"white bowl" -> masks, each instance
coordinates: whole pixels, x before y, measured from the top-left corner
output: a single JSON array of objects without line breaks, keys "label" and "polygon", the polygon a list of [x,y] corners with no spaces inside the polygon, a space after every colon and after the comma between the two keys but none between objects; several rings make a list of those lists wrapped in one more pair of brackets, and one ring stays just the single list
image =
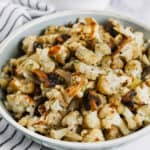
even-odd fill
[{"label": "white bowl", "polygon": [[[77,17],[87,17],[85,16],[93,17],[97,20],[102,23],[107,22],[108,18],[113,17],[120,20],[123,24],[132,26],[136,29],[141,31],[144,32],[146,38],[150,37],[150,28],[147,27],[138,22],[126,17],[123,17],[117,14],[111,12],[89,11],[64,11],[66,12],[61,12],[57,13],[37,19],[23,26],[11,34],[0,46],[0,68],[5,64],[8,59],[17,55],[18,51],[18,43],[26,36],[33,34],[38,34],[45,28],[49,25],[62,25],[67,23],[71,21],[75,21]],[[150,130],[150,126],[148,126],[142,129],[127,136],[112,140],[108,141],[92,143],[87,143],[71,142],[61,141],[49,138],[33,132],[23,127],[16,122],[11,116],[7,110],[6,110],[2,100],[0,102],[0,114],[12,125],[18,130],[22,132],[27,136],[33,140],[48,147],[59,150],[59,149],[72,150],[85,150],[89,149],[96,150],[108,149],[113,148],[122,144],[124,144],[142,136],[146,135]],[[2,97],[2,92],[0,92],[0,93]]]}]

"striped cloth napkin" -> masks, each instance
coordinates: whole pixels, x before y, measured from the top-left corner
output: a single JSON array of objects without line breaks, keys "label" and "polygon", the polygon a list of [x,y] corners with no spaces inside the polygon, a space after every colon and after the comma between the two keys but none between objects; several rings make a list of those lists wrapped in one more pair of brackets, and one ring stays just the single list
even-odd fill
[{"label": "striped cloth napkin", "polygon": [[0,42],[8,36],[14,29],[27,22],[28,22],[34,18],[54,12],[55,10],[53,6],[54,5],[47,4],[46,1],[42,0],[0,0]]},{"label": "striped cloth napkin", "polygon": [[[23,24],[28,22],[35,18],[48,14],[52,13],[56,10],[55,9],[50,3],[46,3],[46,1],[42,0],[0,0],[0,42],[1,42],[15,29]],[[42,147],[42,146],[32,141],[27,138],[21,133],[11,126],[0,116],[0,150],[46,150],[46,148]]]}]

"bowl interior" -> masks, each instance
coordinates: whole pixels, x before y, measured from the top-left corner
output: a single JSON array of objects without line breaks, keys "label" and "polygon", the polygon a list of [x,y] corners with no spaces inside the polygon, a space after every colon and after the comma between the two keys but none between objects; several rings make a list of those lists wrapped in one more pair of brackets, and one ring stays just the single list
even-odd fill
[{"label": "bowl interior", "polygon": [[[89,17],[94,17],[99,23],[104,24],[109,20],[108,19],[112,17],[117,19],[121,21],[125,26],[132,26],[135,30],[142,31],[145,35],[146,38],[150,37],[150,30],[143,27],[139,24],[134,22],[132,22],[132,20],[127,18],[121,17],[118,15],[111,13],[103,12],[99,12],[93,11],[89,12],[83,11],[85,12],[81,12],[77,11],[79,12],[67,12],[59,13],[41,18],[33,21],[28,24],[23,26],[19,29],[13,32],[10,37],[8,37],[6,41],[1,45],[0,50],[0,68],[11,58],[17,56],[20,50],[18,47],[20,46],[20,42],[27,36],[32,35],[36,35],[40,34],[43,30],[45,28],[50,25],[62,25],[66,24],[71,21],[72,22],[74,22],[77,18],[82,17],[80,18]],[[5,108],[2,101],[0,101],[0,106],[1,112],[7,116],[7,115],[10,116],[8,111]],[[3,97],[2,91],[0,89],[0,97]],[[13,121],[13,118],[9,117],[9,122]]]}]

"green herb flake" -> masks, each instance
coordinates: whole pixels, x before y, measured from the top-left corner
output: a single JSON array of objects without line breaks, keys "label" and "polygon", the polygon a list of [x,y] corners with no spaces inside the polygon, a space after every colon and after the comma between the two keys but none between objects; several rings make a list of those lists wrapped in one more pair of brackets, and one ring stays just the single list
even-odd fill
[{"label": "green herb flake", "polygon": [[34,65],[33,64],[29,64],[28,69],[31,70],[32,69]]},{"label": "green herb flake", "polygon": [[110,70],[107,70],[106,72],[107,76],[110,72]]},{"label": "green herb flake", "polygon": [[75,60],[74,63],[76,63],[76,64],[80,62],[77,60]]},{"label": "green herb flake", "polygon": [[82,88],[83,93],[87,88],[87,86],[85,84]]}]

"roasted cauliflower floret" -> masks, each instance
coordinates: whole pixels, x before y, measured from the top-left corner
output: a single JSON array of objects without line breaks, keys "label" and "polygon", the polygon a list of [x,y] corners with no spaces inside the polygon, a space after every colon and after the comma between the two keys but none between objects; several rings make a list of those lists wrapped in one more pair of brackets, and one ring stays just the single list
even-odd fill
[{"label": "roasted cauliflower floret", "polygon": [[85,75],[88,79],[95,80],[98,76],[99,74],[103,72],[104,71],[99,68],[95,66],[89,65],[86,64],[79,61],[75,61],[74,64],[75,69],[76,71],[81,73]]},{"label": "roasted cauliflower floret", "polygon": [[56,39],[58,36],[58,34],[50,34],[48,35],[42,35],[37,37],[37,42],[44,44],[54,44]]},{"label": "roasted cauliflower floret", "polygon": [[8,92],[12,92],[21,91],[23,93],[30,94],[34,92],[35,86],[33,82],[26,80],[21,80],[17,78],[15,78],[11,80],[8,85],[7,90]]},{"label": "roasted cauliflower floret", "polygon": [[71,72],[61,69],[56,69],[55,72],[59,75],[64,78],[67,84],[69,85],[71,81]]},{"label": "roasted cauliflower floret", "polygon": [[95,142],[104,141],[104,137],[102,132],[101,129],[95,129],[97,128],[93,129],[90,129],[86,130],[86,129],[81,132],[81,134],[83,138],[83,142]]},{"label": "roasted cauliflower floret", "polygon": [[63,111],[63,106],[62,106],[60,101],[58,100],[60,99],[51,99],[53,100],[46,101],[45,104],[44,104],[46,109],[49,110],[49,109],[55,112],[60,111],[60,112]]},{"label": "roasted cauliflower floret", "polygon": [[135,130],[137,127],[137,125],[134,119],[134,115],[130,110],[129,108],[122,105],[121,107],[120,105],[119,112],[119,113],[123,115],[127,123],[128,128],[132,130]]},{"label": "roasted cauliflower floret", "polygon": [[137,43],[139,48],[143,49],[144,39],[144,34],[141,32],[136,32],[134,33],[134,37],[136,41],[136,43]]},{"label": "roasted cauliflower floret", "polygon": [[[107,43],[102,42],[100,43],[96,43],[95,45],[95,49],[94,50],[98,60],[100,62],[103,56],[111,54],[111,49],[108,45]],[[90,58],[91,60],[91,57]]]},{"label": "roasted cauliflower floret", "polygon": [[122,69],[124,66],[124,62],[119,55],[114,55],[112,58],[111,68],[114,69]]},{"label": "roasted cauliflower floret", "polygon": [[56,139],[59,139],[64,138],[65,140],[72,141],[81,141],[82,139],[82,137],[77,133],[72,131],[67,128],[64,128],[56,130],[51,130],[50,135],[52,137]]},{"label": "roasted cauliflower floret", "polygon": [[95,53],[91,51],[93,50],[89,50],[81,45],[78,47],[77,48],[77,49],[75,53],[75,56],[81,61],[82,61],[87,64],[92,65],[96,65],[98,63],[99,59],[98,57],[100,57]]},{"label": "roasted cauliflower floret", "polygon": [[34,69],[39,69],[40,67],[40,66],[37,62],[32,59],[28,58],[30,59],[27,59],[21,63],[21,64],[17,66],[16,71],[17,74],[20,75],[24,76],[25,77],[29,77],[31,73]]},{"label": "roasted cauliflower floret", "polygon": [[116,94],[119,90],[123,83],[130,82],[130,78],[126,75],[120,75],[122,76],[116,74],[115,72],[110,70],[106,75],[100,75],[98,80],[97,87],[99,91],[100,92],[104,94],[109,95]]},{"label": "roasted cauliflower floret", "polygon": [[63,118],[62,123],[63,126],[66,126],[73,129],[77,127],[78,125],[82,125],[82,119],[83,121],[81,114],[77,111],[72,111],[74,112],[70,112]]},{"label": "roasted cauliflower floret", "polygon": [[100,128],[100,119],[98,118],[97,111],[88,111],[84,114],[83,115],[83,123],[86,128],[92,128],[90,129],[95,128]]},{"label": "roasted cauliflower floret", "polygon": [[71,28],[68,26],[72,23],[70,23],[66,26],[58,26],[54,25],[52,26],[48,26],[45,30],[44,34],[47,35],[52,35],[58,33],[69,33],[72,28]]},{"label": "roasted cauliflower floret", "polygon": [[142,68],[141,62],[137,60],[132,60],[128,62],[125,67],[125,72],[130,76],[134,78],[141,78]]},{"label": "roasted cauliflower floret", "polygon": [[49,56],[53,57],[56,61],[62,64],[64,64],[66,60],[70,55],[70,53],[68,49],[64,46],[58,45],[54,46],[49,48],[49,53],[48,51]]},{"label": "roasted cauliflower floret", "polygon": [[49,112],[50,113],[46,114],[46,116],[41,116],[45,119],[43,119],[45,123],[46,124],[51,127],[58,127],[60,124],[62,119],[62,115],[58,112],[51,112],[53,111]]},{"label": "roasted cauliflower floret", "polygon": [[134,98],[134,101],[138,104],[150,104],[150,87],[146,84],[144,83],[139,86],[137,86],[135,90],[137,94],[136,95]]},{"label": "roasted cauliflower floret", "polygon": [[112,57],[109,55],[107,55],[103,57],[101,61],[101,66],[104,68],[109,68],[111,66],[112,62]]},{"label": "roasted cauliflower floret", "polygon": [[77,33],[83,33],[85,39],[86,38],[91,39],[95,39],[99,41],[101,41],[101,37],[99,33],[99,26],[95,19],[94,18],[90,18],[88,17],[84,19],[80,19],[78,23],[73,26],[73,27]]},{"label": "roasted cauliflower floret", "polygon": [[[73,75],[72,73],[70,84],[73,86],[71,86],[66,89],[69,93],[68,92],[69,96],[76,96],[79,98],[83,97],[84,91],[86,90],[88,82],[88,80],[89,79],[85,78],[85,76],[80,73],[74,73]],[[71,91],[71,95],[70,94]]]},{"label": "roasted cauliflower floret", "polygon": [[120,21],[119,23],[119,21],[112,18],[110,19],[109,20],[109,24],[112,25],[112,28],[117,31],[117,32],[122,34],[123,35],[127,37],[131,37],[134,38],[134,34],[132,32],[131,27],[127,27],[125,28],[121,23]]},{"label": "roasted cauliflower floret", "polygon": [[0,74],[0,86],[3,90],[4,89],[6,88],[8,84],[10,79],[8,75],[2,72]]},{"label": "roasted cauliflower floret", "polygon": [[124,106],[121,102],[121,96],[117,95],[114,95],[110,97],[109,100],[110,104],[115,107],[116,107],[117,112],[124,117],[125,120],[127,124],[127,127],[132,130],[133,128],[133,130],[137,128],[137,125],[134,119],[135,116],[134,115],[130,110],[128,107]]},{"label": "roasted cauliflower floret", "polygon": [[142,74],[142,79],[145,80],[149,80],[150,78],[150,66],[148,66],[144,68]]},{"label": "roasted cauliflower floret", "polygon": [[49,100],[44,103],[46,104],[44,104],[47,111],[50,109],[50,110],[55,111],[63,111],[68,105],[63,96],[63,95],[60,90],[56,89],[52,89],[46,93],[46,95]]},{"label": "roasted cauliflower floret", "polygon": [[99,116],[101,120],[101,122],[102,128],[107,129],[111,129],[112,126],[115,126],[119,128],[123,135],[126,135],[130,133],[130,132],[125,123],[120,116],[115,108],[109,104],[106,104],[100,111]]},{"label": "roasted cauliflower floret", "polygon": [[47,132],[48,128],[45,124],[44,121],[40,120],[40,118],[35,116],[34,117],[28,116],[26,116],[24,117],[19,120],[19,124],[26,127],[30,130],[36,132],[40,132],[38,133],[45,134],[43,133]]},{"label": "roasted cauliflower floret", "polygon": [[42,70],[47,73],[52,72],[55,68],[55,63],[48,55],[48,49],[47,48],[43,49],[39,49],[39,47],[36,52],[37,58],[37,60],[41,66],[41,70]]},{"label": "roasted cauliflower floret", "polygon": [[82,98],[85,90],[86,90],[86,86],[88,82],[86,78],[82,78],[84,77],[81,75],[78,76],[77,74],[75,75],[73,75],[71,81],[72,79],[71,83],[73,83],[68,87],[65,89],[65,96],[68,102],[68,103],[75,97]]},{"label": "roasted cauliflower floret", "polygon": [[104,107],[103,106],[106,102],[106,97],[102,95],[97,93],[93,90],[91,89],[87,89],[86,91],[85,89],[84,95],[82,99],[83,106],[85,110],[88,110],[95,111],[99,110],[100,107]]},{"label": "roasted cauliflower floret", "polygon": [[141,56],[142,51],[141,48],[138,47],[138,45],[134,39],[124,39],[119,46],[117,50],[117,51],[120,55],[120,57],[121,57],[127,62],[130,60],[135,59],[140,56]]},{"label": "roasted cauliflower floret", "polygon": [[82,138],[79,133],[69,130],[69,132],[65,135],[64,140],[70,141],[74,141],[81,142],[82,140]]},{"label": "roasted cauliflower floret", "polygon": [[104,129],[104,135],[107,140],[115,139],[121,137],[122,135],[120,131],[116,126],[112,126],[111,129]]},{"label": "roasted cauliflower floret", "polygon": [[35,103],[33,99],[29,96],[25,94],[15,93],[16,94],[11,94],[7,95],[6,107],[10,110],[14,112],[16,117],[19,118],[23,115],[23,113],[27,112],[28,113],[31,115],[33,115],[35,106]]},{"label": "roasted cauliflower floret", "polygon": [[34,36],[29,36],[25,38],[22,43],[22,47],[24,51],[26,54],[30,54],[34,52],[34,45],[33,47],[35,40],[36,42],[36,38],[38,37]]},{"label": "roasted cauliflower floret", "polygon": [[139,108],[138,108],[136,116],[135,114],[135,119],[139,127],[140,127],[144,124],[146,124],[150,123],[150,106],[148,105],[144,105],[142,106]]},{"label": "roasted cauliflower floret", "polygon": [[55,139],[62,139],[68,132],[68,128],[62,128],[60,129],[51,129],[50,133],[50,137],[54,138]]},{"label": "roasted cauliflower floret", "polygon": [[79,73],[72,73],[71,78],[71,85],[75,85],[80,83],[81,82],[85,82],[86,85],[88,83],[88,79],[86,78],[85,77],[83,74]]},{"label": "roasted cauliflower floret", "polygon": [[144,65],[149,66],[150,66],[150,61],[147,55],[145,54],[144,54],[140,56],[140,60]]}]

